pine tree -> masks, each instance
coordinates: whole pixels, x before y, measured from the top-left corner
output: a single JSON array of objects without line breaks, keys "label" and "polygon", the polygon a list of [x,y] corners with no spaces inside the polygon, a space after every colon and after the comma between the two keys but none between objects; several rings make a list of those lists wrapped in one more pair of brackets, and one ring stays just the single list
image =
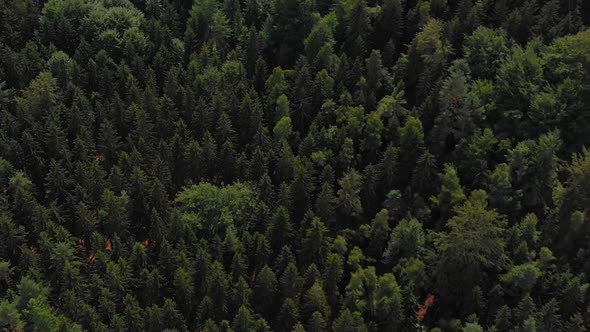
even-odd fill
[{"label": "pine tree", "polygon": [[293,226],[290,220],[289,213],[287,209],[281,206],[274,213],[267,229],[266,236],[270,240],[271,246],[274,251],[278,253],[284,243],[290,243],[293,233]]},{"label": "pine tree", "polygon": [[302,311],[302,318],[312,320],[314,321],[318,318],[314,318],[316,315],[316,313],[320,313],[323,318],[328,318],[330,315],[330,308],[326,296],[322,287],[319,281],[316,281],[311,287],[305,294],[303,298]]},{"label": "pine tree", "polygon": [[281,293],[284,298],[288,298],[297,299],[300,293],[303,281],[299,274],[297,266],[292,262],[287,265],[282,274],[279,280]]},{"label": "pine tree", "polygon": [[328,251],[328,229],[320,219],[316,217],[312,221],[310,227],[305,232],[305,236],[302,240],[302,246],[301,259],[308,264],[314,262],[321,264],[323,263]]},{"label": "pine tree", "polygon": [[351,313],[349,309],[346,308],[342,310],[339,316],[334,322],[332,326],[334,331],[350,331],[348,332],[357,331],[369,331],[365,325],[361,314],[358,312]]},{"label": "pine tree", "polygon": [[339,180],[339,184],[341,188],[338,191],[338,197],[341,208],[344,215],[353,217],[358,216],[363,212],[363,208],[361,203],[360,196],[361,179],[359,174],[354,170],[350,170]]},{"label": "pine tree", "polygon": [[277,320],[276,326],[280,329],[286,331],[290,331],[296,324],[299,320],[299,311],[298,304],[291,298],[286,298],[281,306]]},{"label": "pine tree", "polygon": [[268,265],[265,265],[256,276],[256,280],[253,289],[254,291],[253,296],[258,299],[256,305],[259,312],[269,319],[273,317],[277,309],[275,305],[276,300],[276,294],[277,282],[276,275]]},{"label": "pine tree", "polygon": [[442,216],[448,217],[453,208],[464,201],[466,197],[461,186],[459,178],[456,169],[453,165],[445,165],[444,172],[440,176],[441,188],[438,196],[433,198],[433,202],[439,206]]},{"label": "pine tree", "polygon": [[[476,283],[484,268],[488,269],[497,270],[505,266],[507,257],[504,252],[503,226],[504,222],[496,211],[488,209],[487,194],[482,190],[474,190],[464,204],[455,209],[456,215],[446,224],[451,230],[438,243],[441,256],[438,265],[437,278],[440,284],[461,284],[466,287],[461,290],[455,290],[449,293],[445,292],[445,296],[451,296],[455,298],[465,298],[465,289],[471,289]],[[460,270],[464,271],[459,274],[455,272]]]},{"label": "pine tree", "polygon": [[362,0],[358,0],[353,4],[348,17],[347,18],[346,35],[345,42],[348,53],[351,57],[363,57],[368,46],[368,36],[371,30],[366,1]]},{"label": "pine tree", "polygon": [[425,243],[425,235],[422,224],[416,219],[412,218],[413,219],[404,219],[395,227],[391,233],[389,241],[385,250],[383,253],[383,258],[386,263],[394,263],[397,259],[405,257],[414,257],[418,255]]}]

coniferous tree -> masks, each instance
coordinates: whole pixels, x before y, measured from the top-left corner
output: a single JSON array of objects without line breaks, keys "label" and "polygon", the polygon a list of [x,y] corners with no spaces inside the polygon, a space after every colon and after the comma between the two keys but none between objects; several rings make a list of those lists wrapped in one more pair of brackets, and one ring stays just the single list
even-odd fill
[{"label": "coniferous tree", "polygon": [[310,1],[272,0],[138,1],[25,0],[0,2],[0,277],[0,329],[43,331],[329,331],[447,331],[584,331],[590,320],[588,313],[590,171],[588,109],[590,102],[590,6],[587,1],[353,0]]}]

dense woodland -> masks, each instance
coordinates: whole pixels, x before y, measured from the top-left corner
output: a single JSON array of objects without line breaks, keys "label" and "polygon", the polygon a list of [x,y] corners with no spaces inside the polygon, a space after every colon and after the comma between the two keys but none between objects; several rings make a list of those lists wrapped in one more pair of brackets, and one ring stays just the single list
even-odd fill
[{"label": "dense woodland", "polygon": [[585,331],[590,324],[590,53],[590,0],[194,0],[0,0],[0,329],[7,331],[357,331]]}]

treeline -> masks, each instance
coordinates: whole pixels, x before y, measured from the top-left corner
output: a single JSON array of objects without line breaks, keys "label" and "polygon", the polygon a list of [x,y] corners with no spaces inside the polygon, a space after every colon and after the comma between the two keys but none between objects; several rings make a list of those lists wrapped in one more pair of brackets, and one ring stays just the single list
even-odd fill
[{"label": "treeline", "polygon": [[416,331],[585,331],[590,324],[590,151],[590,29],[590,2],[570,0],[200,0],[192,2],[179,0],[19,0],[0,3],[0,328],[13,331]]}]

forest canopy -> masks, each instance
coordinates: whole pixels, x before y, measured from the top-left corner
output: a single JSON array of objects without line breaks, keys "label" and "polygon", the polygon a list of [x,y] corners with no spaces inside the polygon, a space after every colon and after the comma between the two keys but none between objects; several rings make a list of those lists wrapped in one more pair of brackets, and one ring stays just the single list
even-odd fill
[{"label": "forest canopy", "polygon": [[590,317],[590,0],[563,0],[0,0],[0,331],[207,331],[211,332],[340,331],[588,331]]}]

